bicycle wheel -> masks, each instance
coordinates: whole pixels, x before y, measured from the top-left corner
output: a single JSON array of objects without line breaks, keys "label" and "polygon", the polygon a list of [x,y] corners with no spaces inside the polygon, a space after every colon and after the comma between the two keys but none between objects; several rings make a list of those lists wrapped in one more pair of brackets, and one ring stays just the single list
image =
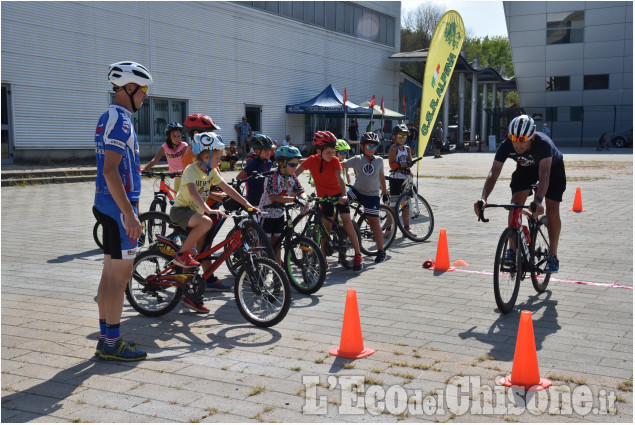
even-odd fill
[{"label": "bicycle wheel", "polygon": [[[381,204],[379,214],[379,222],[383,236],[384,250],[387,250],[395,239],[397,227],[396,222],[396,217],[393,210],[389,207]],[[378,250],[373,231],[366,216],[362,215],[356,221],[360,234],[360,250],[366,255],[373,256],[377,255]]]},{"label": "bicycle wheel", "polygon": [[[244,243],[248,245],[250,249],[259,248],[254,251],[254,255],[257,257],[263,257],[275,259],[275,255],[269,240],[261,226],[256,221],[248,221],[244,223],[244,227],[242,230],[242,238]],[[236,277],[240,274],[242,265],[245,259],[242,250],[235,250],[226,260],[226,264],[231,273]],[[233,235],[238,229],[234,228],[229,233],[227,238]]]},{"label": "bicycle wheel", "polygon": [[96,222],[93,228],[93,236],[94,240],[98,246],[99,248],[103,250],[104,246],[103,245],[103,229],[100,223]]},{"label": "bicycle wheel", "polygon": [[167,206],[166,203],[165,199],[159,199],[155,198],[152,202],[150,208],[150,212],[156,211],[160,211],[161,212],[166,213]]},{"label": "bicycle wheel", "polygon": [[[550,252],[550,248],[548,234],[546,227],[539,222],[537,222],[531,235],[532,239],[530,245],[530,249],[531,261],[533,266],[530,273],[533,286],[538,293],[541,293],[545,291],[548,285],[550,279],[551,273],[545,273],[544,268],[548,256]],[[542,279],[538,278],[542,273],[543,275]]]},{"label": "bicycle wheel", "polygon": [[260,327],[270,327],[284,319],[289,309],[291,300],[290,287],[285,271],[273,260],[268,258],[256,258],[252,257],[245,262],[240,274],[237,278],[234,287],[234,292],[238,308],[243,317],[251,323]]},{"label": "bicycle wheel", "polygon": [[182,292],[180,286],[169,286],[153,284],[151,279],[167,267],[174,257],[157,251],[146,251],[136,256],[133,267],[132,276],[125,290],[126,297],[131,306],[138,312],[144,315],[152,317],[160,316],[169,312],[175,307],[181,297]]},{"label": "bicycle wheel", "polygon": [[[345,229],[340,225],[332,232],[331,236],[333,239],[333,245],[338,252],[338,261],[347,269],[352,269],[353,265],[353,259],[355,252],[353,245]],[[361,246],[361,241],[360,230],[356,222],[352,222],[353,227],[358,240]]]},{"label": "bicycle wheel", "polygon": [[326,262],[319,246],[312,240],[306,237],[299,235],[293,235],[288,244],[286,240],[283,241],[284,249],[284,266],[290,282],[298,292],[305,294],[312,294],[318,291],[322,286],[324,282],[326,274]]},{"label": "bicycle wheel", "polygon": [[[425,198],[413,191],[412,197],[407,194],[403,194],[398,198],[396,213],[398,226],[404,235],[408,238],[416,242],[422,242],[428,239],[432,234],[434,226],[434,217],[431,209]],[[404,215],[409,216],[409,227],[407,230],[404,223]]]},{"label": "bicycle wheel", "polygon": [[[521,247],[517,232],[514,228],[509,227],[502,233],[497,247],[494,268],[493,282],[494,284],[494,293],[497,306],[502,314],[508,314],[514,307],[519,291],[521,278],[523,273],[522,266]],[[505,259],[510,237],[514,238],[516,242],[516,255],[513,262],[507,262]]]},{"label": "bicycle wheel", "polygon": [[173,232],[175,226],[172,223],[168,215],[158,211],[149,211],[151,212],[146,212],[139,215],[139,220],[142,225],[142,234],[138,240],[138,247],[141,249],[147,249],[156,242],[156,235],[166,236]]}]

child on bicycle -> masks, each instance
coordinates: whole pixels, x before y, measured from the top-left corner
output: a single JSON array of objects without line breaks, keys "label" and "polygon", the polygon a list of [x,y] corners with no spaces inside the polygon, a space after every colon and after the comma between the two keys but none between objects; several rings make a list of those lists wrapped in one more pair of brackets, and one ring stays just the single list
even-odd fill
[{"label": "child on bicycle", "polygon": [[350,145],[346,141],[342,139],[338,139],[335,148],[336,156],[339,160],[342,165],[345,178],[347,184],[350,184],[350,176],[347,168],[344,163],[348,158],[351,149]]},{"label": "child on bicycle", "polygon": [[[397,215],[396,203],[401,194],[403,181],[407,178],[410,171],[407,167],[408,163],[412,162],[412,158],[410,148],[405,145],[408,135],[408,129],[404,124],[399,124],[392,129],[392,138],[393,144],[389,151],[389,164],[391,171],[389,180],[390,198],[390,205]],[[403,222],[405,229],[409,230],[410,219],[408,211],[402,211]],[[387,232],[391,230],[387,228]]]},{"label": "child on bicycle", "polygon": [[[362,135],[360,141],[363,154],[355,156],[345,161],[343,166],[353,169],[355,173],[355,183],[347,192],[349,199],[358,200],[364,207],[364,213],[368,219],[369,224],[373,232],[378,249],[378,253],[375,259],[375,263],[379,263],[385,261],[386,255],[384,248],[382,231],[379,219],[379,210],[381,201],[387,202],[388,198],[384,174],[384,163],[382,158],[374,155],[380,143],[378,134],[370,132]],[[380,191],[383,195],[381,200],[379,194]]]},{"label": "child on bicycle", "polygon": [[[304,170],[309,170],[314,180],[318,197],[332,196],[340,198],[337,207],[344,226],[355,252],[353,264],[353,271],[361,272],[363,262],[358,239],[351,220],[345,183],[342,176],[342,166],[339,159],[335,157],[335,148],[337,141],[336,137],[329,131],[319,131],[314,134],[313,143],[318,153],[309,157],[298,166],[295,175],[299,176]],[[326,202],[321,207],[325,217],[334,218],[334,211],[335,205]],[[332,229],[332,224],[327,220],[322,220],[329,233]],[[349,265],[345,257],[340,256],[340,262],[346,269]],[[322,240],[322,250],[326,258],[325,245],[326,241]]]},{"label": "child on bicycle", "polygon": [[[170,219],[182,228],[191,228],[190,232],[174,259],[174,263],[185,268],[199,267],[200,263],[193,259],[190,251],[194,249],[199,252],[203,247],[205,237],[214,224],[210,216],[227,217],[224,213],[217,209],[211,209],[205,202],[212,185],[218,185],[232,198],[248,209],[254,207],[224,181],[217,169],[225,146],[219,136],[212,132],[195,134],[192,150],[196,156],[196,161],[184,170],[182,178],[182,186],[176,197],[174,206],[170,211]],[[208,314],[209,310],[203,303],[202,299],[193,300],[185,297],[183,302],[184,306],[196,312]]]},{"label": "child on bicycle", "polygon": [[[250,144],[254,152],[244,168],[238,173],[237,180],[245,179],[255,171],[259,173],[270,171],[272,166],[271,155],[273,146],[273,142],[268,136],[261,134],[257,134],[251,137]],[[264,189],[264,183],[263,179],[254,179],[246,182],[246,198],[252,205],[258,205]]]},{"label": "child on bicycle", "polygon": [[[155,156],[142,170],[145,172],[154,167],[161,159],[164,155],[166,156],[169,168],[169,173],[175,173],[183,171],[182,160],[183,156],[188,147],[188,144],[182,140],[182,131],[183,127],[180,123],[172,122],[167,125],[165,132],[166,138],[165,142],[160,148]],[[178,192],[180,185],[181,177],[174,177],[174,191]]]},{"label": "child on bicycle", "polygon": [[[300,152],[297,148],[290,146],[281,146],[276,150],[275,159],[278,168],[272,175],[265,178],[264,183],[264,191],[260,200],[259,208],[263,213],[263,217],[262,226],[266,234],[270,239],[272,246],[276,246],[275,245],[284,228],[285,224],[284,210],[280,208],[264,208],[273,203],[293,203],[296,197],[306,200],[307,198],[303,188],[295,174],[295,171],[298,166],[301,156]],[[281,261],[280,254],[280,250],[276,250],[276,257],[279,262]],[[305,207],[305,212],[308,205],[308,201]]]}]

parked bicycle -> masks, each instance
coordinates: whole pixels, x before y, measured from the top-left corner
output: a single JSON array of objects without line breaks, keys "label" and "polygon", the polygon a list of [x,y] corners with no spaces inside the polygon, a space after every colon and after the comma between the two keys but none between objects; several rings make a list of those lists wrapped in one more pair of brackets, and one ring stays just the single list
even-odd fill
[{"label": "parked bicycle", "polygon": [[[502,233],[498,243],[494,265],[494,275],[493,279],[495,300],[501,314],[508,314],[514,307],[519,291],[521,281],[527,277],[526,273],[529,272],[534,289],[539,293],[545,292],[552,274],[544,271],[544,267],[550,254],[550,249],[548,233],[546,227],[546,215],[537,219],[529,212],[523,210],[531,208],[514,203],[500,205],[486,204],[486,208],[504,208],[512,211],[512,217],[511,226],[507,227]],[[483,202],[479,201],[479,221],[488,222],[489,220],[484,217]],[[515,247],[513,259],[508,258],[508,250]],[[523,215],[527,219],[528,225],[521,224]]]},{"label": "parked bicycle", "polygon": [[[352,259],[355,254],[354,248],[342,223],[338,209],[334,207],[335,213],[334,218],[324,216],[320,207],[320,203],[325,203],[338,204],[339,197],[330,196],[319,198],[312,195],[308,200],[315,203],[311,210],[306,215],[306,223],[301,234],[316,242],[319,247],[324,239],[325,243],[325,249],[326,257],[338,252],[338,261],[345,269],[351,269],[353,263]],[[323,219],[332,224],[332,229],[329,233],[323,222]],[[360,231],[356,223],[352,222],[356,234],[358,239],[360,238]],[[302,221],[305,218],[301,216],[298,222]],[[351,261],[347,260],[350,256]]]},{"label": "parked bicycle", "polygon": [[[427,201],[419,194],[412,175],[410,168],[424,157],[419,157],[408,163],[406,173],[401,169],[401,173],[407,174],[407,178],[403,180],[401,194],[396,203],[395,214],[397,218],[397,224],[402,233],[408,238],[416,242],[422,242],[428,239],[432,234],[434,227],[434,216],[431,208]],[[392,169],[390,175],[395,174]],[[386,177],[387,180],[392,177]]]},{"label": "parked bicycle", "polygon": [[[236,263],[241,269],[234,286],[234,292],[238,308],[242,316],[251,323],[260,327],[270,327],[280,322],[287,314],[291,303],[290,286],[285,272],[275,260],[256,255],[256,251],[263,251],[266,247],[253,245],[242,235],[257,233],[261,241],[267,239],[260,227],[254,225],[253,212],[231,212],[227,214],[234,219],[238,230],[213,247],[208,241],[212,238],[206,239],[206,249],[194,257],[196,261],[213,260],[211,265],[202,275],[198,275],[198,268],[185,269],[172,262],[180,247],[175,240],[159,236],[155,247],[138,255],[134,263],[132,276],[126,289],[126,297],[133,308],[142,314],[153,317],[165,314],[175,308],[184,291],[191,300],[201,297],[205,290],[205,282],[224,261],[235,252],[239,253]],[[222,249],[221,255],[213,254]]]}]

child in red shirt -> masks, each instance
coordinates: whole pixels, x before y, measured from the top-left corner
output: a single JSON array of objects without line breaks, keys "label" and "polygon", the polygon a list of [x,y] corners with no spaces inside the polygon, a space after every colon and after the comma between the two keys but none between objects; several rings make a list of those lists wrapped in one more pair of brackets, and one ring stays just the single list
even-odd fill
[{"label": "child in red shirt", "polygon": [[[297,177],[305,170],[309,170],[314,180],[318,197],[333,196],[339,197],[338,209],[345,229],[355,251],[353,270],[359,273],[362,269],[362,258],[358,239],[351,220],[346,188],[342,175],[342,166],[339,160],[335,155],[336,138],[330,131],[319,131],[314,134],[313,144],[317,150],[317,154],[311,156],[301,163],[296,172]],[[334,205],[326,203],[321,206],[324,215],[332,219],[334,215]],[[329,233],[332,229],[332,223],[327,220],[322,220]],[[340,262],[345,268],[349,268],[346,259],[340,256]],[[325,241],[322,240],[322,250],[325,255]]]}]

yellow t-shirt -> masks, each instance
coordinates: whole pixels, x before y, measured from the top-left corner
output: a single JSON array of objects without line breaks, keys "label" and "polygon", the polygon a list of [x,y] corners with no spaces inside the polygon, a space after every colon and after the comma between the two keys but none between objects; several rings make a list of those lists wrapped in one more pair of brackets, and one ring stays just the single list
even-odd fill
[{"label": "yellow t-shirt", "polygon": [[199,213],[203,214],[204,212],[193,200],[186,185],[192,183],[196,184],[197,189],[204,202],[207,200],[211,185],[218,185],[222,182],[224,182],[217,169],[212,169],[209,175],[200,169],[196,162],[185,168],[182,175],[180,188],[175,200],[174,206],[181,207],[187,207]]}]

